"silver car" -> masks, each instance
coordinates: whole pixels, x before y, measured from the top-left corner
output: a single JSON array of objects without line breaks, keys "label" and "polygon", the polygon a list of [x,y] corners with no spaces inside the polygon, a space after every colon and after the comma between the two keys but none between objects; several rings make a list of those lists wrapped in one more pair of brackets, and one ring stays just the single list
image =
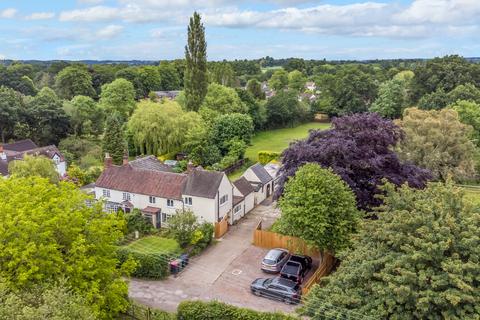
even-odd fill
[{"label": "silver car", "polygon": [[265,272],[270,273],[276,273],[280,272],[284,264],[289,260],[290,256],[288,250],[279,248],[275,248],[270,250],[266,255],[262,261],[262,265],[261,269]]}]

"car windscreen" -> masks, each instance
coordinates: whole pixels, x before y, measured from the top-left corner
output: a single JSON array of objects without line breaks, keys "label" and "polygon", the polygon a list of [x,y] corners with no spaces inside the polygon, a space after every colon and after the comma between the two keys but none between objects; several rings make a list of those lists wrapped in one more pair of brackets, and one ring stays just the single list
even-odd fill
[{"label": "car windscreen", "polygon": [[276,261],[274,260],[269,259],[265,258],[264,260],[263,258],[263,263],[269,265],[275,265]]}]

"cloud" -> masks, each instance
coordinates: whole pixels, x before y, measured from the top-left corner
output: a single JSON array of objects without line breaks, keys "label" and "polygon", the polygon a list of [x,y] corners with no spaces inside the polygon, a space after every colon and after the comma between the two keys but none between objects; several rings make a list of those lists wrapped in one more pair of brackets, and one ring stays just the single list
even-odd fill
[{"label": "cloud", "polygon": [[0,18],[4,18],[8,19],[13,18],[16,16],[17,12],[17,10],[13,8],[8,8],[1,11],[0,12]]},{"label": "cloud", "polygon": [[115,37],[120,34],[123,29],[123,26],[117,25],[109,25],[101,29],[96,33],[97,37],[104,39],[109,39]]},{"label": "cloud", "polygon": [[33,13],[25,17],[26,20],[42,20],[51,19],[56,16],[54,12],[35,12],[37,13]]},{"label": "cloud", "polygon": [[80,9],[69,11],[65,11],[60,13],[60,21],[88,22],[101,21],[105,21],[118,19],[120,11],[118,8],[103,6],[95,6],[84,9]]},{"label": "cloud", "polygon": [[104,0],[77,0],[78,3],[83,4],[92,5],[96,5],[104,2]]}]

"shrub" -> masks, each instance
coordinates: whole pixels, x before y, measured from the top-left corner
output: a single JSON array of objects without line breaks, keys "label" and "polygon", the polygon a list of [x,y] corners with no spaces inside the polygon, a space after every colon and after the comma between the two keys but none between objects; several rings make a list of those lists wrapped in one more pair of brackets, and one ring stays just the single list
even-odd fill
[{"label": "shrub", "polygon": [[195,255],[199,253],[203,250],[211,243],[213,238],[214,228],[213,224],[207,222],[203,222],[196,230],[196,232],[198,232],[202,235],[197,240],[194,245],[191,252],[190,251],[191,255]]},{"label": "shrub", "polygon": [[177,213],[170,218],[168,222],[169,226],[169,232],[172,238],[178,241],[179,245],[184,248],[190,244],[194,233],[198,226],[197,216],[191,211],[177,211]]},{"label": "shrub", "polygon": [[281,313],[274,313],[260,312],[249,309],[237,307],[216,301],[209,302],[195,301],[184,301],[177,307],[177,318],[180,320],[212,320],[216,319],[229,320],[290,320],[299,319],[298,317],[286,315]]},{"label": "shrub", "polygon": [[132,212],[125,214],[125,219],[127,223],[127,232],[128,234],[132,233],[136,231],[140,232],[142,234],[148,234],[152,232],[153,228],[153,226],[150,220],[142,215],[142,214],[139,209],[134,209]]},{"label": "shrub", "polygon": [[278,161],[280,157],[280,153],[276,152],[266,151],[259,151],[258,154],[258,161],[263,165],[267,164],[268,163],[273,160],[277,160]]},{"label": "shrub", "polygon": [[127,247],[123,247],[118,249],[118,257],[120,264],[124,263],[126,261],[130,258],[134,259],[137,263],[137,266],[135,270],[132,274],[133,277],[152,279],[158,280],[166,278],[169,274],[169,265],[168,263],[171,257],[165,254],[146,253],[142,253],[135,251],[131,250]]}]

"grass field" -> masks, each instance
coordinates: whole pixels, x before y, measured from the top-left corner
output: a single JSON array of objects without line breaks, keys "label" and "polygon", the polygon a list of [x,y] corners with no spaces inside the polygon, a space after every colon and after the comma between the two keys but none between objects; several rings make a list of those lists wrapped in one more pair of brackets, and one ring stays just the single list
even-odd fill
[{"label": "grass field", "polygon": [[463,188],[465,192],[465,197],[469,200],[476,205],[480,205],[480,187],[476,186],[463,186]]},{"label": "grass field", "polygon": [[143,253],[154,254],[167,254],[180,253],[181,249],[178,243],[174,239],[164,238],[156,236],[149,236],[144,238],[137,240],[131,243],[126,247],[132,251],[135,251]]},{"label": "grass field", "polygon": [[258,151],[266,151],[281,152],[289,146],[292,141],[306,138],[310,129],[326,129],[330,127],[330,124],[326,123],[311,122],[309,123],[303,124],[293,128],[287,128],[271,130],[257,133],[251,140],[251,144],[247,149],[245,155],[250,161],[243,166],[243,167],[229,175],[230,179],[234,180],[240,177],[247,168],[258,160]]}]

